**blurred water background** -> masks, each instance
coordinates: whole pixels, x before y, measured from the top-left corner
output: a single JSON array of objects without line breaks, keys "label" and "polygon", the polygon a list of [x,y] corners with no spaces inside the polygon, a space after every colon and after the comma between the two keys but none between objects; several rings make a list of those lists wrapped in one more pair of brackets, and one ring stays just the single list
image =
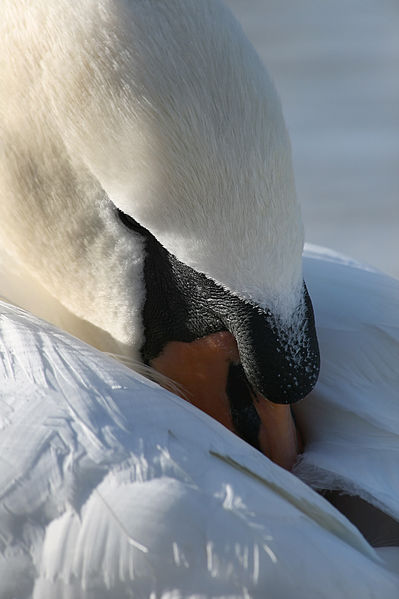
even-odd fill
[{"label": "blurred water background", "polygon": [[238,19],[271,73],[281,97],[285,117],[291,138],[298,196],[302,206],[307,241],[330,247],[399,277],[399,0],[225,0]]}]

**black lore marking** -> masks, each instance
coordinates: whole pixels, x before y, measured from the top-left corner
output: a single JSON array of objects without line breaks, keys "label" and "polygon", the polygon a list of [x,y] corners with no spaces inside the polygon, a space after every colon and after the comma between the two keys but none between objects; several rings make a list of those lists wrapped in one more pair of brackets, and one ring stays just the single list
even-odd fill
[{"label": "black lore marking", "polygon": [[[162,246],[152,234],[129,216],[118,211],[119,218],[129,229],[144,236],[146,253],[144,268],[144,278],[146,290],[146,296],[143,312],[145,342],[141,350],[143,361],[147,364],[159,355],[168,342],[173,341],[191,342],[197,339],[216,332],[227,330],[220,318],[214,312],[211,306],[223,302],[226,292],[204,276],[179,261]],[[213,285],[212,289],[207,291],[208,284]]]},{"label": "black lore marking", "polygon": [[282,327],[271,312],[253,305],[230,293],[202,274],[184,264],[166,250],[151,233],[129,216],[117,210],[118,217],[126,227],[144,237],[146,254],[144,268],[144,278],[146,293],[143,315],[145,341],[141,351],[143,361],[148,364],[161,353],[166,344],[171,341],[190,342],[207,335],[221,331],[229,331],[236,339],[244,372],[252,388],[274,403],[285,404],[293,403],[305,397],[313,388],[318,378],[320,362],[312,305],[305,284],[300,306],[293,318],[294,325]]},{"label": "black lore marking", "polygon": [[236,433],[247,442],[257,449],[260,450],[259,441],[260,419],[253,403],[253,391],[245,375],[243,368],[241,364],[231,364],[229,369],[226,388],[226,392],[229,400],[232,419],[234,428]]}]

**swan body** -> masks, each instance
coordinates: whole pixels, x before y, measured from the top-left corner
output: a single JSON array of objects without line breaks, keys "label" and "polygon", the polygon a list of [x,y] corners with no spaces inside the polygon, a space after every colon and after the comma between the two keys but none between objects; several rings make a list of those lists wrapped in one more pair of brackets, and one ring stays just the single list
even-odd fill
[{"label": "swan body", "polygon": [[[296,477],[278,467],[208,416],[177,397],[65,333],[15,307],[1,303],[1,508],[1,590],[4,597],[79,599],[95,597],[261,597],[268,593],[275,597],[385,597],[397,597],[399,580],[346,518]],[[363,494],[372,502],[394,514],[397,507],[398,480],[394,477],[399,441],[394,422],[398,415],[398,405],[393,400],[394,379],[379,380],[380,368],[361,370],[364,357],[356,354],[359,340],[365,351],[386,358],[399,346],[398,331],[395,325],[398,283],[380,274],[360,269],[313,248],[305,258],[305,270],[313,292],[322,349],[326,358],[316,392],[297,409],[306,422],[307,446],[299,468],[311,463],[314,483],[327,480],[347,491]],[[339,293],[331,294],[322,275],[340,283]],[[344,307],[356,313],[349,338]],[[374,320],[384,307],[383,323]],[[353,370],[358,384],[354,386],[349,374]],[[367,288],[368,302],[361,301]],[[157,418],[157,404],[163,417]],[[344,365],[342,352],[348,350]]]},{"label": "swan body", "polygon": [[314,392],[296,407],[296,414],[303,424],[307,445],[301,462],[297,467],[297,474],[316,488],[344,490],[351,495],[358,495],[399,521],[398,488],[399,430],[399,374],[397,366],[399,362],[399,281],[332,252],[321,251],[316,247],[308,246],[304,266],[312,296],[317,307],[317,329],[322,351],[321,379]]},{"label": "swan body", "polygon": [[[303,230],[294,188],[289,143],[277,96],[267,74],[233,17],[219,2],[113,0],[53,3],[4,0],[0,25],[3,87],[0,91],[0,224],[2,296],[57,325],[58,330],[14,306],[3,304],[0,325],[0,590],[3,597],[84,599],[138,597],[278,597],[397,597],[399,581],[385,557],[383,562],[354,526],[321,496],[196,408],[60,330],[64,329],[102,350],[119,355],[137,369],[154,365],[175,342],[189,345],[205,339],[228,340],[223,367],[239,368],[249,404],[241,408],[246,427],[255,426],[260,443],[265,404],[291,418],[289,405],[305,396],[317,381],[319,358],[312,308],[302,275]],[[319,386],[295,411],[307,444],[294,472],[313,487],[355,494],[395,520],[398,483],[395,467],[398,445],[398,381],[394,370],[398,351],[397,282],[316,249],[305,260],[305,275],[315,303],[323,359]]]}]

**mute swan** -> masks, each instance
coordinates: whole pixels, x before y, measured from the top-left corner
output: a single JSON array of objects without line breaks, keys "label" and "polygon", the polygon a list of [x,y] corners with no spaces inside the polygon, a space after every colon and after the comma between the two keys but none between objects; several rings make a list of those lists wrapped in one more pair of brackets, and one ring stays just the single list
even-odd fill
[{"label": "mute swan", "polygon": [[[6,87],[0,101],[3,151],[1,166],[1,239],[8,256],[9,285],[2,293],[104,350],[151,364],[184,386],[185,395],[287,468],[295,459],[296,441],[288,407],[275,405],[265,416],[266,397],[282,404],[298,400],[313,388],[318,372],[318,352],[310,301],[302,281],[301,254],[303,235],[294,191],[289,146],[276,94],[261,64],[228,11],[217,2],[171,2],[163,7],[154,2],[86,1],[76,7],[59,0],[50,7],[43,2],[4,2],[0,30]],[[276,596],[336,596],[338,578],[341,596],[397,596],[399,579],[385,569],[359,533],[327,502],[202,413],[64,335],[12,308],[5,308],[2,322],[4,395],[2,457],[3,589],[10,596],[56,597],[264,595],[266,588]],[[296,410],[308,445],[296,472],[313,485],[354,492],[394,517],[395,480],[387,482],[398,440],[385,419],[368,414],[381,430],[377,442],[384,445],[384,468],[365,477],[365,456],[337,466],[343,452],[357,449],[351,436],[330,453],[324,448],[331,443],[328,431],[318,439],[318,398]],[[221,391],[222,407],[204,405],[199,390],[177,376],[169,352],[176,340],[192,348],[203,337],[211,356],[202,363],[209,370],[218,349],[228,383],[250,384],[258,391],[252,403],[248,393],[224,392],[226,377],[212,384]],[[320,406],[336,405],[337,385],[321,396]],[[18,275],[24,277],[23,293],[13,286]],[[336,429],[343,436],[345,418],[337,417]],[[384,392],[383,405],[394,397]],[[269,428],[273,412],[279,420]]]},{"label": "mute swan", "polygon": [[[302,278],[301,259],[303,231],[294,188],[289,143],[276,93],[260,61],[229,11],[220,2],[173,1],[161,8],[158,2],[86,1],[79,5],[62,0],[49,4],[40,1],[15,3],[11,0],[4,3],[1,29],[4,89],[1,102],[4,149],[0,176],[2,237],[6,249],[43,287],[74,315],[96,327],[97,347],[145,362],[180,385],[186,398],[258,447],[280,464],[290,468],[296,456],[298,443],[289,405],[307,396],[318,378],[319,356],[311,302]],[[84,324],[79,335],[86,340]]]}]

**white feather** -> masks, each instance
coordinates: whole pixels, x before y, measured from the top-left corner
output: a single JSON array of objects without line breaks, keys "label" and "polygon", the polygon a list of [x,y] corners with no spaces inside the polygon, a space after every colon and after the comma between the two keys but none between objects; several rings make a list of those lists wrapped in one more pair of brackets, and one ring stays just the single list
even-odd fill
[{"label": "white feather", "polygon": [[345,490],[351,494],[359,495],[399,521],[399,469],[399,369],[399,282],[379,272],[363,268],[358,264],[324,251],[310,248],[305,254],[305,274],[314,305],[321,356],[321,375],[316,389],[298,407],[296,411],[307,441],[306,451],[296,471],[303,479],[317,488]]},{"label": "white feather", "polygon": [[[217,1],[172,0],[164,4],[151,0],[84,0],[80,3],[3,0],[0,23],[0,52],[3,57],[1,94],[0,231],[2,248],[3,294],[102,349],[134,360],[142,343],[143,247],[141,239],[123,230],[114,217],[112,201],[148,227],[176,256],[240,296],[273,308],[283,320],[298,303],[303,235],[294,189],[289,143],[275,91],[262,65],[229,12]],[[3,599],[89,599],[141,597],[293,597],[398,597],[399,581],[347,519],[296,477],[281,469],[195,408],[88,346],[15,307],[2,305],[0,326],[0,592]],[[316,249],[306,260],[306,276],[315,306],[323,362],[320,382],[314,394],[296,409],[308,443],[296,473],[313,486],[353,492],[397,518],[398,394],[398,283]]]},{"label": "white feather", "polygon": [[[321,497],[197,409],[75,339],[14,307],[1,305],[1,431],[0,508],[2,596],[79,599],[141,597],[260,597],[268,593],[274,597],[397,597],[399,579],[382,566],[374,552],[354,527]],[[340,377],[341,346],[328,346],[328,336],[321,335],[322,350],[329,355],[318,387],[321,391],[330,383],[330,373],[337,369],[337,392],[307,400],[314,409],[304,409],[309,434],[319,429],[319,444],[310,443],[302,459],[323,466],[328,444],[330,471],[341,473],[342,450],[345,454],[345,474],[355,481],[357,491],[365,486],[358,473],[365,470],[372,453],[358,452],[358,426],[363,428],[368,406],[352,414],[353,426],[349,431],[341,409],[341,393],[356,397],[351,381]],[[367,321],[369,304],[383,302],[386,309],[395,301],[394,284],[389,278],[335,262],[325,262],[322,255],[305,259],[309,285],[316,288],[322,267],[340,280],[340,294],[331,296],[328,285],[316,300],[319,331],[336,322],[332,330],[339,337],[343,329],[338,319],[343,305],[348,311],[356,300],[358,319]],[[378,467],[379,487],[375,489],[376,503],[384,503],[386,497],[397,495],[396,482],[390,478],[391,462],[387,452]],[[373,445],[383,448],[390,433],[388,419],[384,419]],[[324,408],[333,415],[335,444],[322,419]],[[369,302],[362,302],[362,282],[368,286]],[[385,395],[378,394],[375,404],[384,407]],[[376,275],[385,286],[374,286]],[[384,316],[388,328],[391,311]],[[377,335],[378,348],[385,350]],[[356,279],[360,296],[356,296]]]}]

